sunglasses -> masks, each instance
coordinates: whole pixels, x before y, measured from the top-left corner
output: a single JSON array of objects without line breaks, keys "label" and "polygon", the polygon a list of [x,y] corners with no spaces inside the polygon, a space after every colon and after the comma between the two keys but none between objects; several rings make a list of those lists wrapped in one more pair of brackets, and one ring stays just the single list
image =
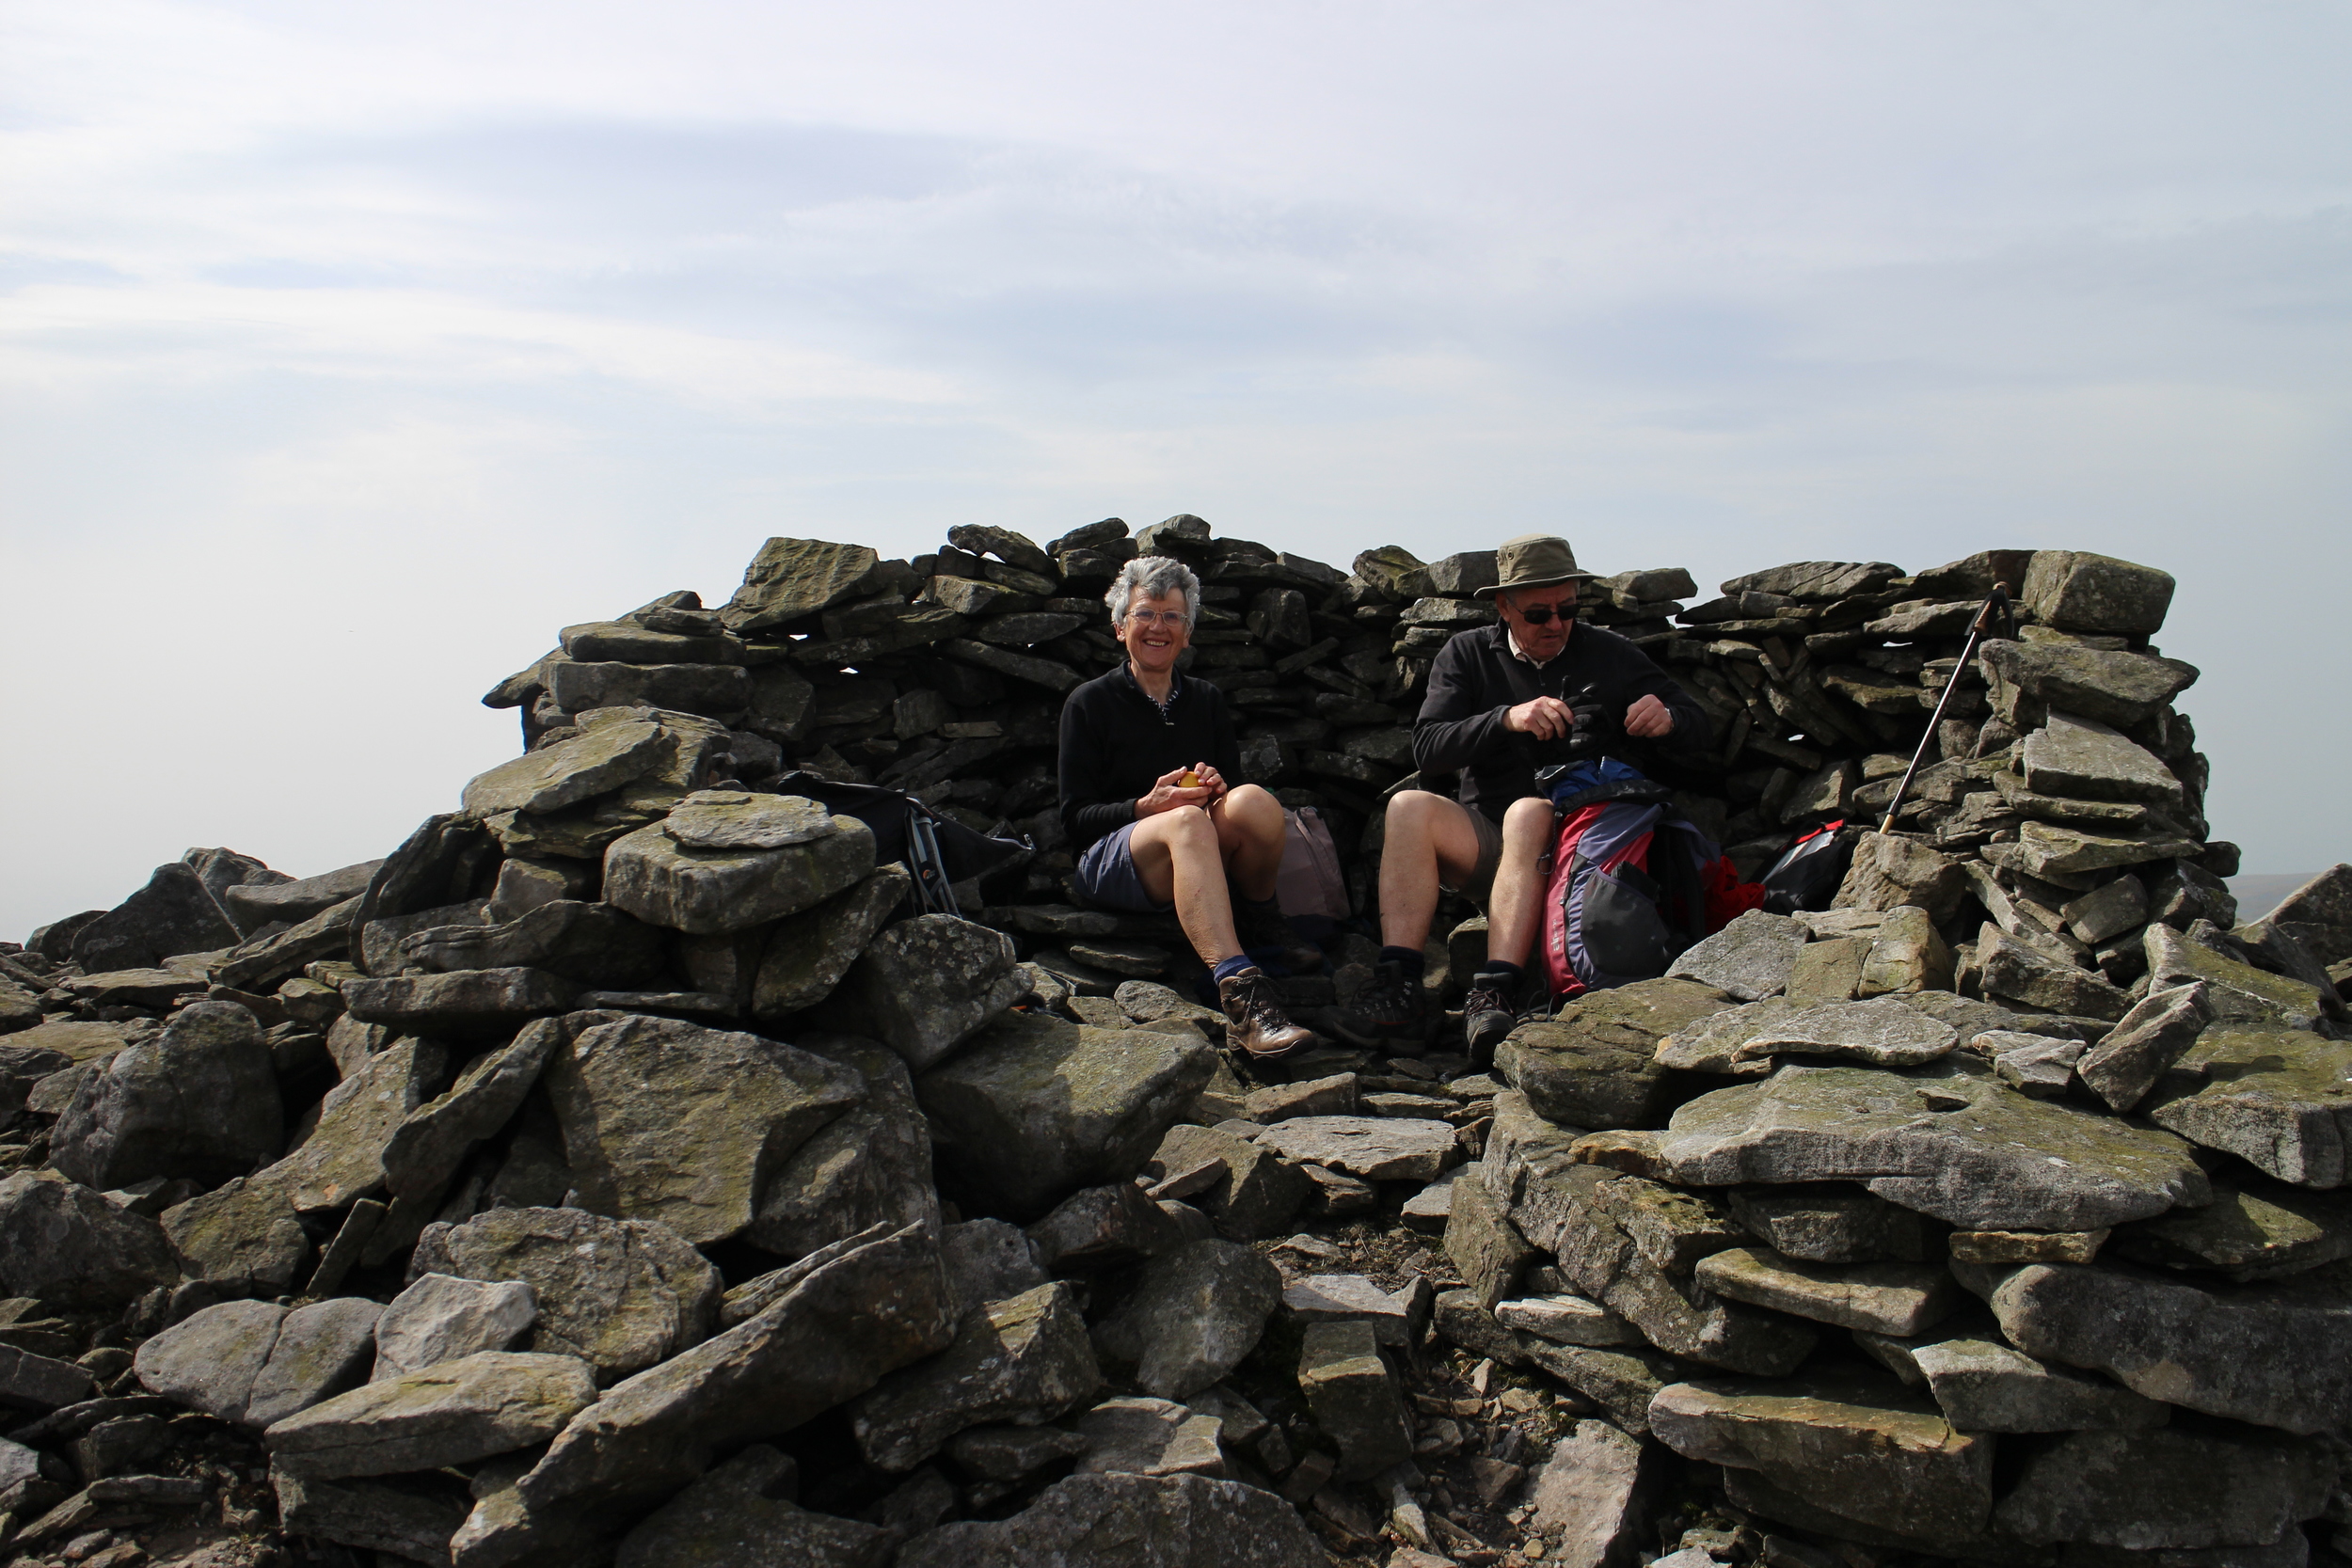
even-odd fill
[{"label": "sunglasses", "polygon": [[1532,626],[1542,626],[1549,624],[1556,616],[1565,623],[1574,621],[1577,616],[1578,606],[1573,600],[1558,606],[1539,604],[1524,608],[1514,607],[1518,616]]}]

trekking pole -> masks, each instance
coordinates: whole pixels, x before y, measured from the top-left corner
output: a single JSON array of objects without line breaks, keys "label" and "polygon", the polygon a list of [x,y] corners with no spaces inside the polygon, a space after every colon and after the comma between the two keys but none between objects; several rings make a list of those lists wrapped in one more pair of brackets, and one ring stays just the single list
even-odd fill
[{"label": "trekking pole", "polygon": [[1990,630],[1996,614],[2007,631],[2013,636],[2013,619],[2008,585],[1997,581],[1971,624],[1962,654],[1939,699],[1923,736],[1889,805],[1879,831],[1882,835],[1892,832],[1898,814],[1920,767],[1929,745],[1937,740],[1941,722],[1961,678],[1983,636]]}]

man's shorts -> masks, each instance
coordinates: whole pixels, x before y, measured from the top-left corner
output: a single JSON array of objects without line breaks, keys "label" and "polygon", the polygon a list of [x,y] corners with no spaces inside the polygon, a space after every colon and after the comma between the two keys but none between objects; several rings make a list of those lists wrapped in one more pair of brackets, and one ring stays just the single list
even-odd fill
[{"label": "man's shorts", "polygon": [[1468,896],[1482,910],[1486,908],[1502,854],[1503,842],[1502,829],[1483,812],[1473,807],[1462,805],[1470,819],[1478,843],[1477,860],[1470,873],[1459,884],[1445,883],[1451,890]]},{"label": "man's shorts", "polygon": [[[1130,840],[1136,824],[1131,821],[1095,842],[1080,855],[1073,877],[1078,891],[1087,903],[1099,909],[1129,912],[1164,913],[1173,909],[1173,903],[1153,901],[1141,881],[1131,853]],[[1496,846],[1499,853],[1500,835],[1497,830]]]}]

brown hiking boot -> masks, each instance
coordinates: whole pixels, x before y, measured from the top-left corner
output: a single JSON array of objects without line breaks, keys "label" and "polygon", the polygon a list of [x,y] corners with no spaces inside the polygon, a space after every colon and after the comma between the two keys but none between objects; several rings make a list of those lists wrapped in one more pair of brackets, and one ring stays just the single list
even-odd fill
[{"label": "brown hiking boot", "polygon": [[1430,1031],[1427,994],[1420,977],[1407,974],[1393,961],[1377,964],[1373,982],[1365,987],[1347,1006],[1327,1015],[1331,1030],[1352,1044],[1370,1049],[1424,1046]]},{"label": "brown hiking boot", "polygon": [[1253,966],[1218,984],[1219,999],[1227,1019],[1226,1037],[1228,1046],[1257,1060],[1273,1060],[1291,1055],[1313,1038],[1312,1032],[1289,1020],[1273,981]]}]

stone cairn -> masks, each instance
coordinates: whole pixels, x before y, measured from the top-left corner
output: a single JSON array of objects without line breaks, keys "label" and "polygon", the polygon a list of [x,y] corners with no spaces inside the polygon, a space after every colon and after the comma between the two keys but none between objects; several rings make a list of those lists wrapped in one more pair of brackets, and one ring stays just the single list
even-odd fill
[{"label": "stone cairn", "polygon": [[[1705,604],[1682,570],[1627,571],[1587,591],[1587,619],[1634,638],[1711,713],[1718,747],[1679,800],[1752,876],[1814,824],[1879,821],[1954,669],[1961,678],[1891,833],[1864,832],[1833,909],[1741,916],[1656,979],[1586,996],[1519,1026],[1483,1073],[1443,1034],[1418,1058],[1323,1049],[1273,1083],[1226,1059],[1175,927],[1074,907],[1053,781],[1059,698],[1116,657],[1101,594],[1138,551],[1184,558],[1207,584],[1192,664],[1237,710],[1246,773],[1332,826],[1358,918],[1327,943],[1330,971],[1282,981],[1309,1022],[1369,975],[1382,796],[1408,780],[1410,714],[1444,638],[1489,619],[1493,556],[1366,551],[1348,572],[1212,532],[1189,515],[1139,531],[1110,519],[1049,544],[973,526],[913,562],[852,546],[771,539],[721,610],[686,592],[590,625],[485,700],[521,710],[525,748],[381,860],[297,881],[225,848],[191,851],[115,909],[69,917],[0,958],[0,1544],[19,1563],[944,1564],[2026,1564],[2226,1568],[2343,1561],[2352,1375],[2352,1045],[2339,1040],[2352,942],[2352,867],[2335,866],[2262,921],[2239,926],[2201,811],[2207,768],[2172,700],[2197,674],[2153,649],[2173,586],[2162,572],[2080,552],[1990,552],[1912,577],[1886,563],[1802,562],[1736,579]],[[790,768],[893,785],[1024,850],[957,892],[965,915],[903,915],[911,880],[861,823],[772,786]],[[2016,590],[2021,626],[1961,668],[1964,628],[1996,580]],[[1480,923],[1451,908],[1429,970],[1441,989],[1483,950]]]}]

